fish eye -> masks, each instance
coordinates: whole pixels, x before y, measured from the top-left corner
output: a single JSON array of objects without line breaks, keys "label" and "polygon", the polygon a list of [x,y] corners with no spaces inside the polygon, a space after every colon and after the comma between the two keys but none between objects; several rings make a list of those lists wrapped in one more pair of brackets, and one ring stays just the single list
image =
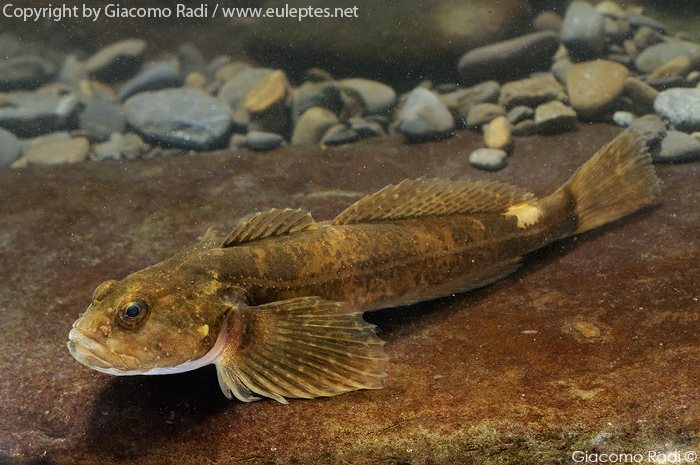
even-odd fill
[{"label": "fish eye", "polygon": [[144,323],[149,314],[149,308],[146,302],[142,300],[129,300],[120,306],[117,312],[117,320],[120,326],[130,330],[135,329]]}]

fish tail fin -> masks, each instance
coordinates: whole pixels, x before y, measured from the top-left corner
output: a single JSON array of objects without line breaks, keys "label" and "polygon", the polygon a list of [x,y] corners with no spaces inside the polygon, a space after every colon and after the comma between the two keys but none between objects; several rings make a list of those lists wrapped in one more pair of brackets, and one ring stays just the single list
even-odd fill
[{"label": "fish tail fin", "polygon": [[627,131],[602,148],[577,171],[559,190],[568,189],[574,201],[574,212],[577,218],[577,229],[571,234],[577,234],[616,220],[651,204],[660,189],[660,181],[655,174],[651,161],[651,157],[641,136],[636,131]]}]

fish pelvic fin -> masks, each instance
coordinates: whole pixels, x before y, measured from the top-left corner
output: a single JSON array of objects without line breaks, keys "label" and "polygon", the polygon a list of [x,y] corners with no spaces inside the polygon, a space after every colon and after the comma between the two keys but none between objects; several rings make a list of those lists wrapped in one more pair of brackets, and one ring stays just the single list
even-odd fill
[{"label": "fish pelvic fin", "polygon": [[651,161],[651,157],[639,133],[635,131],[627,131],[603,147],[576,172],[557,192],[568,189],[574,201],[574,212],[577,218],[577,229],[571,234],[578,234],[623,217],[651,204],[660,189],[661,182],[656,176]]},{"label": "fish pelvic fin", "polygon": [[287,404],[285,398],[312,398],[337,395],[354,390],[383,388],[382,380],[386,375],[386,357],[383,350],[384,343],[375,335],[375,326],[362,320],[362,312],[349,308],[345,303],[323,300],[317,297],[302,297],[251,307],[244,306],[233,310],[226,319],[227,343],[220,356],[215,361],[220,387],[226,396],[248,402],[268,397]]}]

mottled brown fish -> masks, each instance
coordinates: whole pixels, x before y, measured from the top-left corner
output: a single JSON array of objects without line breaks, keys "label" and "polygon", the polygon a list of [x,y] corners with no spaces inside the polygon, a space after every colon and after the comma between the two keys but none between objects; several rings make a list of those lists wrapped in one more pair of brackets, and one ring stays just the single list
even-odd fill
[{"label": "mottled brown fish", "polygon": [[89,308],[74,324],[69,336],[68,349],[78,361],[96,370],[115,375],[178,373],[214,363],[225,396],[251,402],[264,396],[279,400],[331,396],[354,390],[381,388],[387,362],[382,342],[361,315],[366,311],[409,304],[462,292],[490,283],[515,271],[523,255],[553,241],[608,223],[650,204],[660,186],[644,144],[636,133],[627,132],[600,150],[559,189],[541,200],[509,184],[431,179],[407,180],[361,199],[331,221],[314,222],[307,211],[277,208],[255,215],[221,241],[208,238],[169,259],[116,281],[106,281],[96,288]]}]

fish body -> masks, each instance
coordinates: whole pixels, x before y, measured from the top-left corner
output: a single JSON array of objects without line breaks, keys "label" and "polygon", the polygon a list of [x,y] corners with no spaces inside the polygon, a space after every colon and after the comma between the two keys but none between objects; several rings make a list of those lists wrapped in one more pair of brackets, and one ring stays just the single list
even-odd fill
[{"label": "fish body", "polygon": [[357,389],[381,387],[387,360],[373,326],[362,321],[362,312],[409,304],[466,291],[494,281],[516,270],[523,255],[551,242],[615,220],[651,203],[660,184],[652,169],[648,152],[637,134],[630,131],[604,147],[556,192],[542,199],[507,184],[431,179],[407,180],[359,200],[331,221],[316,222],[303,210],[275,209],[257,214],[222,240],[207,239],[164,261],[116,281],[107,281],[96,288],[90,308],[74,323],[68,348],[76,359],[94,369],[116,375],[178,373],[214,363],[223,393],[247,402],[268,396],[284,403],[286,398],[309,398],[334,395]]}]

